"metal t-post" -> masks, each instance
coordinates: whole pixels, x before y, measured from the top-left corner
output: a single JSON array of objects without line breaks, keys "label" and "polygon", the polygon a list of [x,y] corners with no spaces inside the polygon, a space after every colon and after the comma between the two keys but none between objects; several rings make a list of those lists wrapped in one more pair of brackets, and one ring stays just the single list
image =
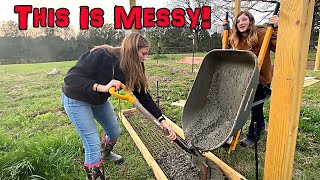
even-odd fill
[{"label": "metal t-post", "polygon": [[[159,82],[157,79],[156,84],[157,95],[156,93],[157,99],[157,105],[160,109],[159,103],[160,104],[159,89]],[[159,57],[160,56],[161,52],[160,51],[160,46],[159,37],[158,40],[158,44],[157,42],[158,50],[158,55]],[[157,66],[158,64],[158,60],[159,58],[158,56],[157,61]]]},{"label": "metal t-post", "polygon": [[194,55],[195,47],[195,43],[194,34],[193,37],[193,50],[192,63],[192,74],[194,70],[194,66],[193,68],[194,64]]},{"label": "metal t-post", "polygon": [[[159,37],[157,37],[157,52],[158,56],[160,56],[161,52],[160,51],[160,44],[159,40],[160,42]],[[159,57],[157,59],[157,63],[158,65],[158,61]]]},{"label": "metal t-post", "polygon": [[159,86],[158,79],[156,83],[157,95],[157,106],[160,107],[159,105],[160,103],[159,90]]}]

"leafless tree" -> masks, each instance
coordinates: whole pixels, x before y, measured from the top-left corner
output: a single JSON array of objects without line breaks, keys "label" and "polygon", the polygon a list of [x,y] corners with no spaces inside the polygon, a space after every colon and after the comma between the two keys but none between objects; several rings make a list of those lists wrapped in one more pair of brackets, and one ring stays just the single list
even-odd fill
[{"label": "leafless tree", "polygon": [[[191,8],[191,9],[200,8],[204,6],[211,6],[217,1],[213,0],[170,0],[168,3],[168,7],[172,9],[176,8],[180,8],[184,9]],[[200,48],[198,47],[199,41],[199,37],[201,29],[201,24],[202,20],[201,16],[199,17],[198,22],[196,28],[192,29],[190,28],[191,20],[186,14],[186,28],[187,28],[192,32],[194,41],[195,51],[196,51]],[[216,20],[213,18],[211,18],[211,24],[215,23]],[[214,6],[212,9],[211,7],[211,12],[213,12],[215,11]]]},{"label": "leafless tree", "polygon": [[0,24],[0,36],[5,37],[17,37],[21,36],[22,33],[21,32],[18,27],[18,23],[14,21],[10,20],[11,21],[2,21]]}]

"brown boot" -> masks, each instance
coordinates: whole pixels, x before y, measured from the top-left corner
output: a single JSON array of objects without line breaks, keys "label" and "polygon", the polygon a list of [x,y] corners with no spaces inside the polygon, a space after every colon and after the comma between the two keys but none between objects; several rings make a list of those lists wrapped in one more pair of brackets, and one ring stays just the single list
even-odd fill
[{"label": "brown boot", "polygon": [[98,165],[100,166],[92,166],[90,167],[84,166],[86,172],[87,178],[87,180],[106,180],[106,179],[104,175],[104,171],[103,164]]},{"label": "brown boot", "polygon": [[120,155],[113,153],[112,150],[115,144],[116,143],[111,143],[106,140],[104,136],[103,135],[103,140],[101,144],[101,151],[102,159],[109,162],[112,162],[119,165],[123,163],[124,162],[124,158]]}]

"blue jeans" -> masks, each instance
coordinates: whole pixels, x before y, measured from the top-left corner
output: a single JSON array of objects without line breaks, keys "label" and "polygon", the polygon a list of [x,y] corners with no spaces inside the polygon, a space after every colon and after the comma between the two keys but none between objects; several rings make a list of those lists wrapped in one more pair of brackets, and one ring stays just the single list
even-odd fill
[{"label": "blue jeans", "polygon": [[[263,112],[264,103],[261,103],[257,105],[252,107],[251,112],[251,122],[249,128],[249,130],[247,136],[250,139],[254,141],[255,139],[255,134],[254,122],[256,122],[257,130],[257,141],[258,139],[259,141],[262,130],[265,129],[264,113]],[[264,85],[263,85],[259,83],[257,87],[256,93],[254,98],[254,102],[263,99],[266,95],[267,90],[266,92]],[[270,87],[270,85],[267,86]]]},{"label": "blue jeans", "polygon": [[69,98],[62,93],[62,100],[63,106],[69,118],[79,134],[85,149],[85,166],[99,165],[102,161],[101,160],[101,143],[100,139],[94,118],[103,128],[105,132],[105,138],[110,142],[116,142],[119,136],[120,136],[121,130],[116,117],[114,110],[109,101],[107,101],[103,104],[95,106],[83,101],[79,101],[74,99]]}]

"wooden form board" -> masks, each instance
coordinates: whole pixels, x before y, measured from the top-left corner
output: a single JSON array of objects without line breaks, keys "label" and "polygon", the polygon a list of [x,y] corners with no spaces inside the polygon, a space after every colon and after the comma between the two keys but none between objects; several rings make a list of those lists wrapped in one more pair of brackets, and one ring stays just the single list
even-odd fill
[{"label": "wooden form board", "polygon": [[136,109],[131,109],[120,112],[119,115],[123,123],[133,140],[145,159],[146,161],[153,171],[154,174],[157,179],[158,180],[167,180],[167,177],[154,159],[150,152],[149,152],[147,148],[137,134],[131,125],[126,118],[125,115],[136,112]]},{"label": "wooden form board", "polygon": [[320,80],[315,78],[316,77],[305,77],[304,79],[304,83],[303,87],[306,87],[314,84],[320,81]]},{"label": "wooden form board", "polygon": [[315,64],[314,69],[315,71],[319,71],[318,70],[320,63],[320,33],[319,31],[319,36],[318,40],[317,51]]}]

